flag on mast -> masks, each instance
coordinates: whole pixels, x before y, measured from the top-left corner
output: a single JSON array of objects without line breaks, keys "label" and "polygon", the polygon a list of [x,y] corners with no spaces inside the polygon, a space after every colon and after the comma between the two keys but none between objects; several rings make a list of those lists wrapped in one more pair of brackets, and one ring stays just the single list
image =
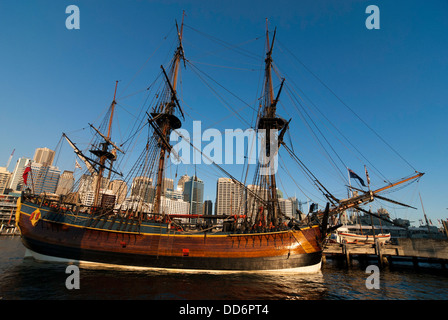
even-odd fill
[{"label": "flag on mast", "polygon": [[364,180],[355,173],[350,169],[348,169],[350,178],[353,178],[358,180],[361,184],[361,185],[365,187],[365,185]]},{"label": "flag on mast", "polygon": [[26,167],[23,173],[23,176],[22,174],[24,184],[27,185],[27,183],[28,175],[31,170],[31,165],[27,166],[29,167]]},{"label": "flag on mast", "polygon": [[82,169],[81,165],[79,164],[77,160],[75,160],[75,169],[78,168],[78,169]]}]

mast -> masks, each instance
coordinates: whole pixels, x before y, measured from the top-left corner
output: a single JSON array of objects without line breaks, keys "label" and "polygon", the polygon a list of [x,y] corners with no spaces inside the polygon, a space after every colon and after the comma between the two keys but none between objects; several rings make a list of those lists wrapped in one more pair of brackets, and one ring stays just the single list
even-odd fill
[{"label": "mast", "polygon": [[[287,122],[283,119],[276,116],[276,106],[284,81],[283,80],[276,98],[274,100],[274,93],[272,77],[272,54],[276,31],[274,31],[273,37],[271,43],[269,37],[268,22],[266,19],[266,45],[265,74],[263,106],[257,129],[265,131],[265,155],[268,162],[261,165],[268,165],[268,172],[264,171],[259,184],[260,189],[265,193],[267,200],[267,208],[266,226],[276,226],[279,224],[280,210],[278,199],[276,183],[275,168],[271,162],[274,161],[275,154],[278,150],[280,139],[284,135],[284,131],[280,132],[277,139],[271,133],[273,129],[279,131],[286,128]],[[258,216],[256,220],[264,219],[263,212],[258,212]],[[272,138],[278,141],[271,141]]]},{"label": "mast", "polygon": [[420,192],[419,193],[420,201],[421,203],[424,216],[427,226],[428,232],[428,237],[432,238],[431,237],[431,232],[427,216],[424,209],[423,203]]},{"label": "mast", "polygon": [[[109,121],[108,126],[107,136],[106,137],[102,134],[95,128],[94,128],[103,138],[106,142],[100,143],[101,149],[91,150],[91,152],[99,157],[98,165],[99,163],[98,171],[97,175],[94,175],[94,182],[95,186],[94,193],[94,199],[93,206],[99,206],[99,198],[102,180],[105,167],[106,160],[109,159],[112,167],[112,163],[116,158],[116,152],[109,152],[109,146],[114,144],[110,140],[111,130],[114,112],[116,101],[115,102],[118,81],[116,81],[114,93],[114,97],[110,109],[111,109]],[[110,176],[110,170],[109,172],[109,178]]]},{"label": "mast", "polygon": [[169,141],[169,136],[172,130],[180,128],[181,124],[180,120],[174,115],[175,108],[177,105],[183,117],[183,113],[176,96],[176,90],[177,86],[180,61],[181,58],[184,59],[184,52],[182,44],[183,30],[183,24],[185,12],[183,12],[181,27],[179,29],[176,22],[178,34],[179,45],[174,55],[174,59],[172,68],[170,71],[170,77],[166,74],[165,69],[161,67],[167,82],[167,89],[170,93],[170,97],[169,102],[162,102],[159,107],[159,113],[153,113],[160,128],[160,135],[159,139],[160,151],[158,164],[157,179],[155,195],[153,212],[160,215],[161,205],[162,185],[165,167],[166,153],[170,147],[170,146],[163,142]]}]

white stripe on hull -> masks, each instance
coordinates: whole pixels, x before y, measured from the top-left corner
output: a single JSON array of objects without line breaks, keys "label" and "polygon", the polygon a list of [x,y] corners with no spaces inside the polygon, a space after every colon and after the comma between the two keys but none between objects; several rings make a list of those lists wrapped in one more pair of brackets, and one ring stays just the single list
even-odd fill
[{"label": "white stripe on hull", "polygon": [[319,273],[321,270],[321,265],[322,261],[314,265],[294,268],[273,270],[247,270],[249,271],[241,270],[205,270],[185,269],[163,268],[146,267],[128,266],[113,264],[101,263],[86,261],[81,261],[44,255],[26,248],[25,257],[31,257],[38,261],[60,263],[75,264],[84,268],[107,269],[141,270],[150,270],[186,273],[211,273],[215,274],[236,273],[281,273],[312,274]]}]

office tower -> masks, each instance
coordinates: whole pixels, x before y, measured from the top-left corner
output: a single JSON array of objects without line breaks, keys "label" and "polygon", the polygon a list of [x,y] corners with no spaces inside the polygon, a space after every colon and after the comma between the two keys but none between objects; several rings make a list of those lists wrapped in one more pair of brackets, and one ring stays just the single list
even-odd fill
[{"label": "office tower", "polygon": [[[78,194],[82,204],[88,206],[93,205],[95,196],[95,186],[97,179],[93,176],[84,174],[79,181]],[[109,179],[105,177],[102,177],[100,188],[100,195],[106,192],[109,183]],[[97,202],[100,203],[102,202]]]},{"label": "office tower", "polygon": [[[263,206],[265,211],[266,209],[263,204],[258,198],[265,200],[269,199],[268,198],[268,192],[269,190],[256,185],[248,185],[247,188],[249,190],[247,193],[247,212],[248,216],[255,216]],[[256,198],[254,194],[258,196]]]},{"label": "office tower", "polygon": [[121,180],[114,180],[110,182],[109,187],[109,188],[116,197],[116,203],[118,204],[122,203],[125,199],[127,194],[127,185],[125,181]]},{"label": "office tower", "polygon": [[288,217],[292,218],[293,217],[293,213],[292,209],[293,205],[291,200],[290,199],[286,199],[280,198],[278,199],[280,210],[281,212]]},{"label": "office tower", "polygon": [[303,217],[300,217],[298,212],[299,206],[299,200],[294,196],[295,197],[290,197],[287,199],[291,200],[292,210],[292,217],[297,218],[295,219],[300,219]]},{"label": "office tower", "polygon": [[204,201],[203,214],[206,215],[212,215],[213,213],[213,205],[211,200],[206,200]]},{"label": "office tower", "polygon": [[52,166],[55,154],[55,152],[54,151],[47,148],[38,148],[35,150],[34,159],[33,157],[34,162],[39,163],[43,165]]},{"label": "office tower", "polygon": [[92,190],[93,178],[93,177],[89,175],[83,174],[81,177],[81,179],[79,181],[78,191],[80,195],[80,198],[83,193],[86,193]]},{"label": "office tower", "polygon": [[8,187],[11,175],[12,174],[8,171],[7,171],[6,167],[0,167],[0,194],[3,194],[6,188]]},{"label": "office tower", "polygon": [[184,191],[183,189],[184,201],[191,203],[190,204],[190,209],[189,214],[202,214],[203,208],[203,201],[204,185],[203,181],[195,176],[194,176],[184,183]]},{"label": "office tower", "polygon": [[[111,190],[105,189],[100,189],[98,200],[98,202],[101,206],[102,207],[106,207],[110,208],[114,207],[116,197],[112,192]],[[80,194],[80,200],[83,205],[88,206],[93,206],[95,197],[95,194],[93,190],[89,190],[89,191],[81,193]]]},{"label": "office tower", "polygon": [[279,189],[277,187],[276,191],[277,189],[277,198],[280,199],[278,198],[283,198],[283,192]]},{"label": "office tower", "polygon": [[[95,188],[96,177],[84,173],[79,181],[78,191],[80,192],[84,192],[90,190],[94,190]],[[109,179],[105,177],[102,177],[100,188],[101,189],[107,189],[107,188],[109,184]]]},{"label": "office tower", "polygon": [[56,189],[56,194],[65,195],[72,191],[72,190],[74,183],[74,176],[73,171],[69,171],[65,170],[60,176],[58,185]]},{"label": "office tower", "polygon": [[11,189],[14,191],[21,191],[25,189],[24,187],[23,178],[23,173],[25,169],[28,165],[30,162],[32,160],[27,158],[23,157],[17,160],[17,161],[10,180],[9,187]]},{"label": "office tower", "polygon": [[[55,193],[59,181],[60,175],[60,169],[54,166],[40,164],[42,163],[33,162],[31,165],[31,178],[27,181],[32,180],[31,186],[31,190],[36,194],[47,193]],[[28,183],[29,187],[30,185],[29,181]]]},{"label": "office tower", "polygon": [[154,201],[155,195],[155,188],[152,184],[152,180],[151,178],[139,176],[134,178],[132,183],[131,190],[131,197],[135,200],[140,200],[146,203],[151,203]]},{"label": "office tower", "polygon": [[217,190],[215,208],[215,212],[217,215],[238,214],[243,214],[245,208],[244,199],[244,188],[240,185],[236,183],[230,178],[219,178],[217,182]]},{"label": "office tower", "polygon": [[163,178],[162,181],[162,195],[165,195],[168,189],[169,190],[174,190],[174,183],[173,179],[165,178]]},{"label": "office tower", "polygon": [[161,199],[161,212],[165,214],[188,214],[190,209],[190,203],[187,202],[181,199],[175,199],[177,200],[167,198],[162,196]]},{"label": "office tower", "polygon": [[167,190],[165,195],[166,197],[166,198],[174,200],[183,200],[183,191],[180,189],[176,190]]},{"label": "office tower", "polygon": [[177,185],[177,189],[180,189],[182,192],[184,189],[184,183],[189,180],[190,180],[190,177],[186,174],[182,176],[181,177],[178,182]]}]

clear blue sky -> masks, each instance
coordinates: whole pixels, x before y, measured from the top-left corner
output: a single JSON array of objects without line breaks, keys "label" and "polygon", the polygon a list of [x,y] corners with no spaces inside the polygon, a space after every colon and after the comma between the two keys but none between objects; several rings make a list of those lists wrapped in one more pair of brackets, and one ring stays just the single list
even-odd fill
[{"label": "clear blue sky", "polygon": [[[19,157],[32,157],[37,147],[55,148],[63,131],[79,139],[88,122],[97,123],[111,102],[115,80],[119,80],[117,117],[136,113],[142,102],[142,95],[127,96],[150,85],[160,71],[160,65],[167,63],[175,47],[174,19],[181,20],[182,10],[186,11],[184,38],[185,55],[194,65],[241,99],[237,99],[221,88],[222,97],[250,123],[254,112],[246,104],[255,107],[259,93],[260,71],[263,61],[265,19],[269,18],[269,30],[277,29],[277,40],[274,50],[274,60],[289,89],[282,92],[278,112],[286,118],[293,118],[290,138],[295,144],[295,151],[331,191],[342,198],[346,192],[343,180],[326,160],[324,152],[315,142],[289,96],[293,89],[303,97],[303,92],[353,144],[341,146],[333,137],[332,144],[346,165],[364,178],[364,163],[371,171],[372,187],[381,187],[382,181],[370,164],[392,181],[413,173],[413,169],[399,157],[338,100],[343,101],[417,170],[427,174],[417,183],[389,197],[417,206],[418,210],[405,210],[387,203],[382,203],[394,216],[417,221],[423,217],[418,193],[422,196],[426,212],[433,222],[448,216],[447,187],[448,131],[446,126],[448,93],[448,2],[440,0],[428,1],[282,1],[130,1],[118,0],[76,1],[15,1],[5,0],[0,3],[0,106],[1,114],[0,165],[5,165],[12,150],[16,148],[10,171]],[[182,97],[188,117],[185,127],[190,128],[192,120],[203,120],[203,127],[246,129],[247,123],[236,118],[208,88],[191,68],[182,69]],[[206,181],[205,199],[215,200],[216,171],[198,167],[198,175]],[[65,27],[66,7],[73,4],[80,8],[80,30],[69,30]],[[367,30],[365,8],[372,3],[380,8],[380,30]],[[74,157],[67,146],[63,146],[57,165],[62,169],[73,170]],[[289,196],[306,197],[286,178],[279,187]],[[124,139],[128,123],[123,119],[114,133],[114,140]],[[318,195],[289,164],[300,186],[309,190],[308,196]],[[355,145],[369,161],[359,160],[348,149]],[[333,129],[327,120],[315,120],[323,132]],[[178,177],[185,172],[192,174],[194,169],[178,168]],[[231,168],[236,177],[241,177],[241,168]],[[308,103],[310,114],[319,112]],[[316,75],[328,88],[312,75]],[[345,176],[344,166],[339,167]]]}]

